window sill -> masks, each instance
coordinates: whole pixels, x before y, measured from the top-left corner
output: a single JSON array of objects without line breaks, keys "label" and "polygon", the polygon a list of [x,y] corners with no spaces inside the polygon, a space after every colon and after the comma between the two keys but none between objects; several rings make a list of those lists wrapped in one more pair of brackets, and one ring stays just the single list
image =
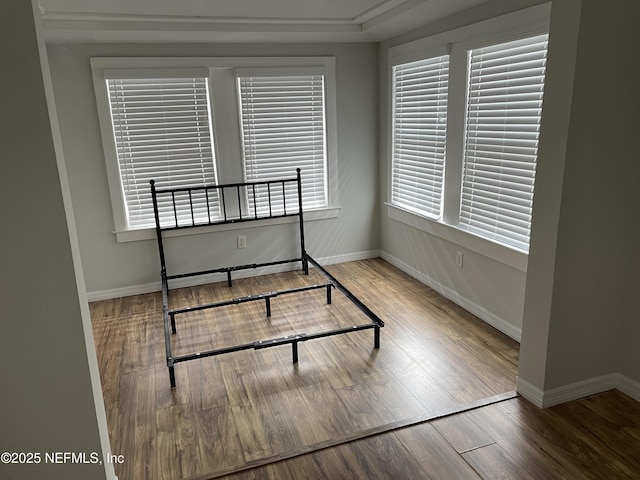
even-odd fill
[{"label": "window sill", "polygon": [[[298,223],[298,216],[291,217],[264,219],[248,222],[224,224],[218,225],[208,225],[199,227],[184,229],[166,231],[163,235],[168,238],[189,235],[205,234],[226,231],[292,223]],[[148,240],[156,239],[156,233],[155,228],[144,228],[146,229],[127,230],[114,232],[118,243]],[[315,210],[304,211],[304,222],[336,218],[339,216],[341,207],[332,207]]]},{"label": "window sill", "polygon": [[395,220],[442,239],[489,258],[523,272],[527,272],[528,254],[510,247],[490,241],[454,226],[437,221],[387,203],[387,215]]}]

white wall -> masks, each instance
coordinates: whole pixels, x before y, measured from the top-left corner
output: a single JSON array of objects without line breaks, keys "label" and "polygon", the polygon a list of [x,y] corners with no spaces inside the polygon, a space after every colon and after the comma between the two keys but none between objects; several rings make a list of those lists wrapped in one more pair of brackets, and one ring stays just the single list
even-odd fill
[{"label": "white wall", "polygon": [[[89,60],[93,56],[304,56],[323,55],[336,56],[339,202],[341,209],[339,218],[306,222],[307,250],[317,259],[330,257],[346,259],[377,254],[378,243],[377,176],[377,46],[369,44],[286,45],[197,45],[175,44],[164,45],[94,44],[88,45],[48,45],[48,51],[69,177],[87,288],[93,299],[159,288],[159,264],[155,240],[119,243],[115,240],[113,220]],[[190,236],[170,240],[167,245],[170,272],[264,261],[295,256],[295,227],[291,225],[277,228],[244,228],[236,231]],[[247,250],[237,250],[236,235],[247,235]]]},{"label": "white wall", "polygon": [[[450,238],[445,239],[425,232],[389,217],[386,208],[381,208],[381,240],[385,258],[423,281],[513,338],[519,340],[521,334],[526,276],[526,267],[518,267],[498,261],[476,250],[472,250]],[[389,144],[389,80],[388,57],[389,48],[438,34],[545,2],[528,0],[512,1],[497,0],[449,17],[415,31],[382,43],[379,56],[380,94],[380,197],[377,201],[381,204],[388,200]],[[456,251],[461,251],[464,255],[463,269],[456,266]]]},{"label": "white wall", "polygon": [[[55,114],[53,104],[46,102],[45,89],[49,87],[45,56],[42,69],[39,53],[45,54],[44,44],[37,38],[31,1],[10,0],[0,3],[0,57],[3,67],[0,83],[3,92],[0,126],[3,166],[0,211],[3,224],[0,246],[2,265],[0,356],[1,365],[0,452],[33,453],[32,464],[0,464],[0,479],[24,478],[113,479],[113,466],[104,464],[104,455],[108,450],[107,429],[87,305],[73,230],[73,215],[64,186],[66,181],[57,132],[49,117]],[[94,452],[102,464],[52,463],[45,461],[47,452],[72,452],[86,455],[88,460]]]}]

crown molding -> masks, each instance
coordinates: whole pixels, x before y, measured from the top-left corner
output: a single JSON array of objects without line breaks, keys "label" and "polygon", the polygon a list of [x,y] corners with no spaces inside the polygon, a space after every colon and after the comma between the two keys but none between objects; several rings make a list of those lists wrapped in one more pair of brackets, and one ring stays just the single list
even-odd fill
[{"label": "crown molding", "polygon": [[265,42],[378,42],[487,0],[383,0],[372,7],[351,18],[315,17],[278,17],[193,15],[94,13],[79,11],[48,11],[41,6],[40,14],[47,42],[203,42],[242,43]]}]

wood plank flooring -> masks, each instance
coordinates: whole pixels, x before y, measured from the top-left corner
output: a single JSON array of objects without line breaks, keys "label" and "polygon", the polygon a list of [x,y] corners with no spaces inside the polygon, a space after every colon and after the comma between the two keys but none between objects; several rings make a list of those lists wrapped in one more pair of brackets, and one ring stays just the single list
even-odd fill
[{"label": "wood plank flooring", "polygon": [[535,407],[520,397],[445,418],[317,451],[220,478],[231,480],[330,479],[454,479],[458,480],[539,479],[640,479],[640,404],[616,390],[542,410]]},{"label": "wood plank flooring", "polygon": [[[125,464],[115,465],[120,480],[207,478],[313,445],[349,439],[363,431],[397,423],[515,389],[519,344],[380,259],[329,266],[329,270],[385,321],[379,350],[374,350],[372,330],[299,343],[299,364],[291,364],[291,346],[241,352],[176,364],[177,389],[170,389],[166,365],[159,293],[95,302],[90,306],[113,454],[125,455]],[[258,302],[227,307],[202,315],[187,314],[178,318],[178,334],[172,337],[174,352],[178,354],[304,332],[347,326],[368,321],[337,291],[330,306],[325,303],[323,290],[274,298],[271,318],[265,317],[264,304]],[[445,459],[451,457],[450,471],[461,475],[435,477],[423,464],[438,452],[423,449],[423,440],[439,434],[432,424],[379,435],[240,474],[268,476],[259,478],[356,478],[344,474],[358,468],[370,478],[465,478],[463,474],[478,471],[490,460],[471,450],[463,454],[441,448]],[[298,271],[237,280],[230,290],[225,283],[172,290],[172,307],[231,298],[323,281],[316,273],[307,278]],[[396,477],[376,477],[378,453],[384,451],[385,471],[396,471]],[[415,466],[423,477],[409,475]],[[505,453],[501,465],[513,458]],[[408,451],[413,461],[404,463]]]}]

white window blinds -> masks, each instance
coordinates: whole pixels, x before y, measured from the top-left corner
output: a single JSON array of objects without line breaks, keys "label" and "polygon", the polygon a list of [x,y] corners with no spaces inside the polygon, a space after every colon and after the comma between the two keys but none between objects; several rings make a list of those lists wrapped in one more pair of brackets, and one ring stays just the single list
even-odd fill
[{"label": "white window blinds", "polygon": [[[312,75],[238,76],[245,175],[246,181],[261,181],[295,177],[297,168],[301,168],[304,209],[327,207],[327,196],[325,100],[324,75],[318,74]],[[254,213],[254,206],[261,214],[269,211],[269,192],[265,188],[256,188],[255,199],[252,190],[247,191],[250,212]],[[286,193],[286,208],[288,212],[297,211],[298,201],[296,193],[292,185]],[[282,212],[285,207],[282,194],[272,193],[272,213]]]},{"label": "white window blinds", "polygon": [[447,121],[447,100],[448,90],[449,56],[446,55],[395,66],[393,70],[393,129],[392,203],[431,217],[437,218],[441,216]]},{"label": "white window blinds", "polygon": [[528,251],[539,132],[542,105],[548,34],[472,50],[469,59],[469,76],[465,147],[460,217],[460,225],[479,235]]},{"label": "white window blinds", "polygon": [[[157,189],[168,188],[191,187],[215,184],[216,180],[212,131],[210,119],[208,83],[206,78],[181,78],[129,79],[107,79],[107,84],[115,142],[126,209],[127,226],[131,229],[153,227],[155,223],[149,181],[154,178]],[[217,191],[208,191],[208,199],[203,192],[190,200],[187,193],[176,196],[178,225],[189,224],[194,220],[188,207],[190,201],[195,201],[196,222],[220,218]],[[169,216],[170,199],[166,198],[159,206],[163,225],[176,223],[173,213]]]}]

